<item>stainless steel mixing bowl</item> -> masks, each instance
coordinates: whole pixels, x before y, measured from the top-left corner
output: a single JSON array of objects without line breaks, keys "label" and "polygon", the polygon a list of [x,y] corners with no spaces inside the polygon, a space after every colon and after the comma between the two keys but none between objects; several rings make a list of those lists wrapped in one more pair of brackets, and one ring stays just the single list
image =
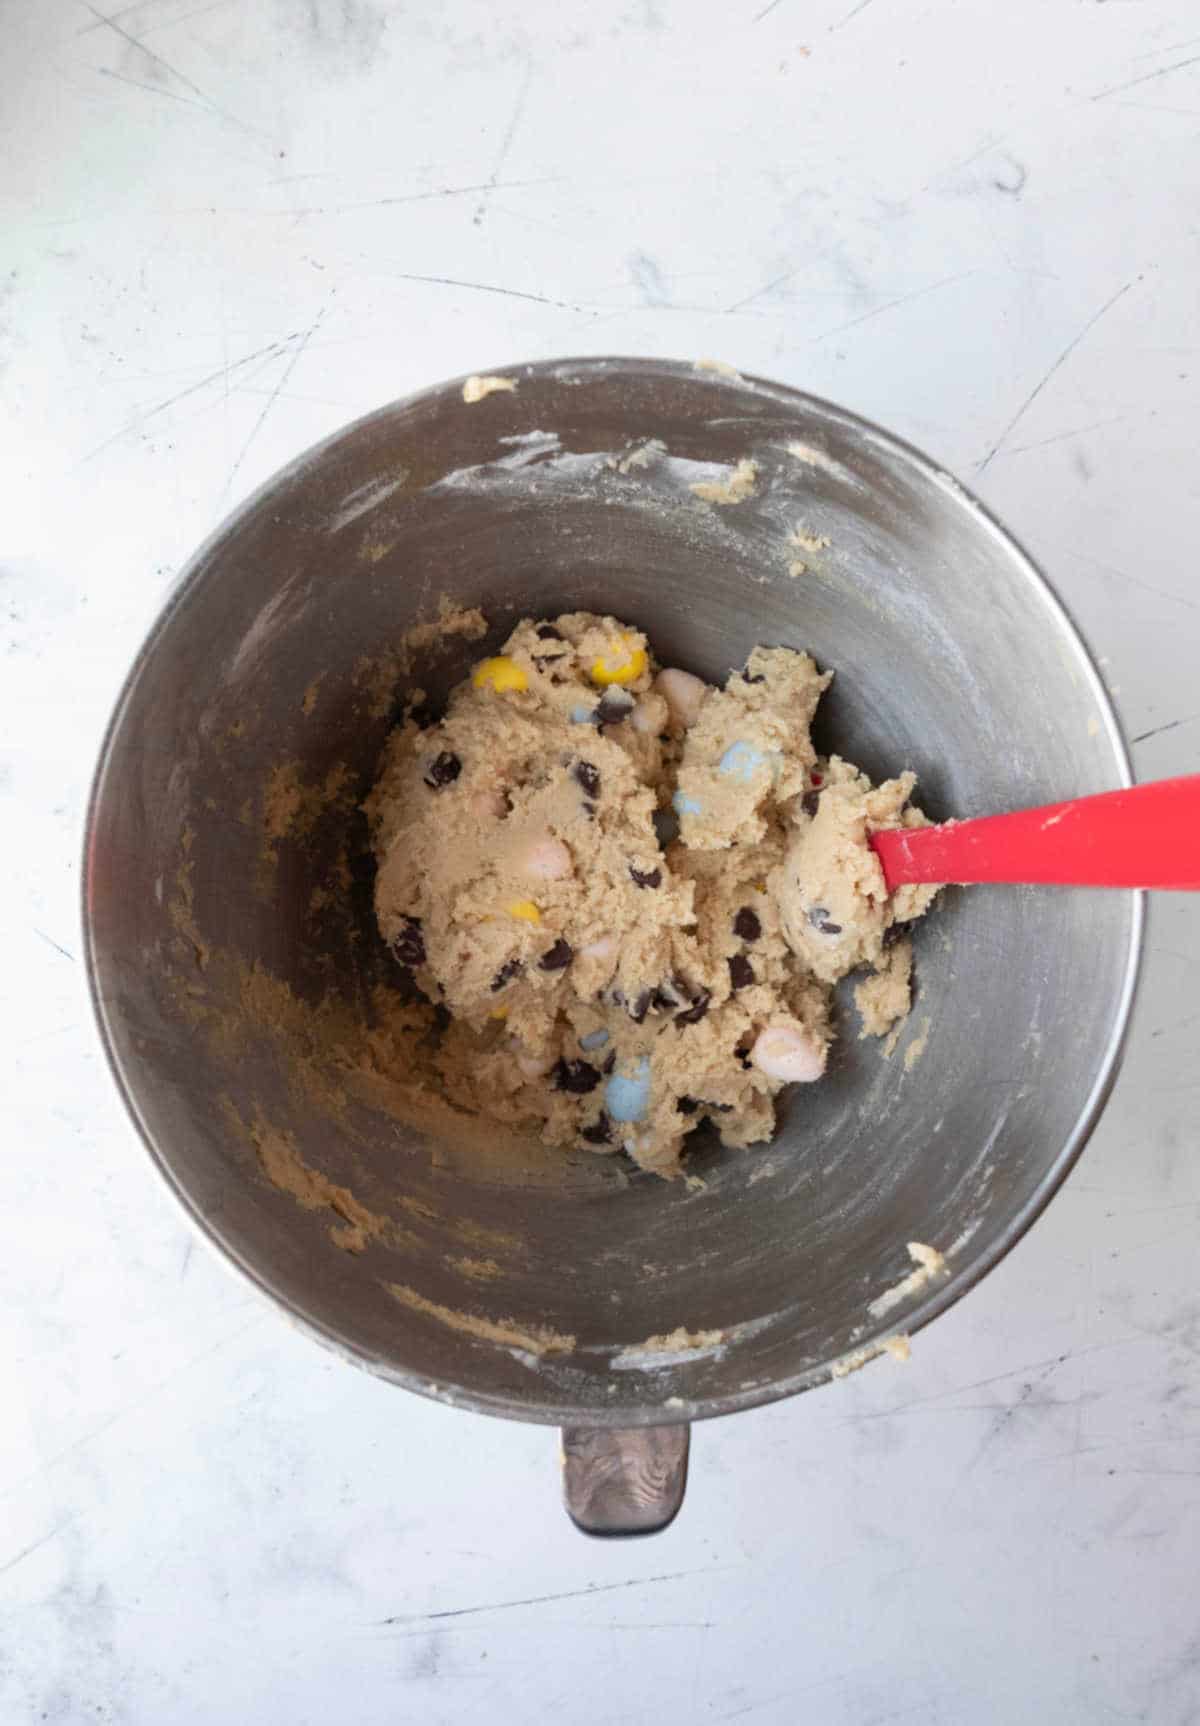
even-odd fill
[{"label": "stainless steel mixing bowl", "polygon": [[[523,615],[587,608],[644,626],[660,658],[719,681],[759,642],[805,647],[838,672],[817,735],[875,776],[910,765],[933,817],[990,812],[1128,784],[1128,759],[1101,680],[1072,624],[1024,552],[953,479],[904,444],[838,408],[774,384],[673,363],[592,359],[511,367],[518,389],[464,405],[460,380],[380,410],[296,461],[234,514],[191,562],[132,670],[105,741],[92,795],[86,870],[86,951],[99,1022],[116,1078],[152,1158],[201,1231],[318,1340],[396,1383],[468,1409],[567,1426],[568,1501],[591,1529],[660,1526],[681,1494],[687,1423],[804,1390],[937,1315],[992,1267],[1045,1206],[1084,1144],[1111,1087],[1135,983],[1142,911],[1136,895],[1054,889],[952,888],[917,933],[918,1000],[893,1058],[858,1038],[851,1008],[827,1078],[790,1099],[772,1145],[738,1154],[706,1140],[691,1157],[692,1183],[665,1184],[614,1159],[531,1150],[526,1161],[404,1126],[361,1094],[332,1100],[296,1081],[295,1051],[230,992],[255,964],[307,1004],[334,1003],[368,1036],[372,990],[392,966],[375,933],[359,797],[370,787],[397,694],[418,681],[435,701]],[[298,1201],[263,1177],[263,1143],[244,1129],[257,1118],[390,1226],[355,1253],[330,1244],[329,1186]],[[387,652],[444,597],[486,611],[491,634],[390,670]],[[339,783],[348,796],[310,803],[286,835],[269,825],[271,772],[302,788]],[[749,456],[759,465],[757,495],[731,508],[701,503],[689,488]],[[910,1240],[944,1251],[948,1273],[879,1303],[911,1271]],[[538,1353],[547,1326],[575,1346]]]}]

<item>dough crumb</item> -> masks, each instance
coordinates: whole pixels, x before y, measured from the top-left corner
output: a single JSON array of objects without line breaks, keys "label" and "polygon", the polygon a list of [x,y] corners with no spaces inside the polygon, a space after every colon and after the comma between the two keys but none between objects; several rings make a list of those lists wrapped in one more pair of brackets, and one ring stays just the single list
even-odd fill
[{"label": "dough crumb", "polygon": [[861,1037],[883,1037],[909,1013],[911,1002],[912,945],[909,938],[901,938],[884,952],[879,966],[872,975],[857,985],[854,992],[854,1000],[862,1021]]},{"label": "dough crumb", "polygon": [[728,479],[723,481],[706,481],[693,483],[690,488],[691,492],[703,501],[722,506],[735,505],[755,496],[759,469],[757,464],[749,458],[742,458],[736,465]]},{"label": "dough crumb", "polygon": [[660,439],[651,438],[640,443],[634,444],[620,455],[609,457],[606,465],[619,473],[628,474],[636,470],[644,470],[653,466],[668,453],[666,446]]},{"label": "dough crumb", "polygon": [[812,555],[830,547],[831,541],[828,536],[809,534],[801,526],[797,526],[789,537],[789,543]]},{"label": "dough crumb", "polygon": [[387,1282],[388,1292],[402,1305],[470,1338],[515,1348],[539,1357],[549,1354],[568,1353],[574,1350],[577,1337],[542,1326],[523,1326],[509,1317],[497,1321],[449,1307],[429,1299],[407,1285]]},{"label": "dough crumb", "polygon": [[948,1273],[944,1255],[936,1249],[920,1242],[909,1242],[906,1249],[916,1268],[896,1284],[868,1304],[868,1311],[872,1318],[878,1319],[926,1287],[931,1282]]},{"label": "dough crumb", "polygon": [[898,1362],[907,1363],[911,1357],[909,1338],[902,1334],[896,1334],[876,1343],[865,1345],[839,1358],[831,1367],[831,1375],[834,1380],[840,1380],[859,1370],[872,1361],[886,1354]]},{"label": "dough crumb", "polygon": [[906,1072],[911,1071],[922,1057],[925,1052],[928,1042],[930,1027],[930,1020],[926,1017],[921,1020],[918,1032],[905,1051],[903,1064]]},{"label": "dough crumb", "polygon": [[493,394],[503,392],[515,392],[518,386],[515,380],[502,376],[473,374],[466,379],[462,388],[462,400],[468,404],[474,404]]},{"label": "dough crumb", "polygon": [[717,359],[705,357],[697,360],[694,364],[694,369],[717,374],[737,380],[742,380],[742,374],[729,363]]}]

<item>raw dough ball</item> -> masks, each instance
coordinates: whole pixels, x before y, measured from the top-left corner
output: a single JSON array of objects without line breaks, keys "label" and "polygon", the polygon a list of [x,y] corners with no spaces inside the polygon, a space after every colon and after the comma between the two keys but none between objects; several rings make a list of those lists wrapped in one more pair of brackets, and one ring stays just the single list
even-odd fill
[{"label": "raw dough ball", "polygon": [[709,1119],[729,1146],[763,1141],[774,1132],[774,1099],[785,1083],[818,1079],[827,1057],[831,982],[858,964],[874,964],[878,975],[859,987],[866,1029],[887,1028],[908,1005],[907,941],[883,955],[884,933],[896,916],[916,917],[929,899],[888,902],[866,835],[870,826],[922,820],[906,806],[911,774],[875,790],[844,762],[818,763],[808,729],[828,680],[805,653],[762,647],[719,690],[678,669],[657,670],[643,634],[617,619],[572,612],[547,623],[527,620],[453,692],[445,718],[423,730],[412,717],[390,737],[379,781],[366,803],[377,863],[376,910],[381,934],[420,990],[449,1016],[435,1060],[445,1093],[457,1106],[540,1134],[545,1141],[607,1155],[623,1150],[646,1169],[675,1174],[687,1133]]}]

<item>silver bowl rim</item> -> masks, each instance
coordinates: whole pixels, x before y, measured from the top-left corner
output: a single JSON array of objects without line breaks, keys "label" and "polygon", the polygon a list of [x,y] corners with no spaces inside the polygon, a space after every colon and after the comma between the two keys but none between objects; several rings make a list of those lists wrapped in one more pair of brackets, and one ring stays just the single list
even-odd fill
[{"label": "silver bowl rim", "polygon": [[[299,1308],[256,1262],[226,1240],[165,1162],[118,1061],[99,986],[97,956],[89,913],[92,843],[115,738],[143,670],[172,617],[204,575],[212,553],[270,496],[316,465],[335,447],[374,421],[425,406],[436,407],[460,398],[465,374],[398,398],[348,422],[270,475],[213,529],[186,563],[147,632],[124,679],[103,736],[86,806],[81,877],[82,946],[90,1001],[109,1069],[127,1112],[160,1178],[220,1262],[273,1302],[299,1331],[349,1361],[403,1388],[452,1407],[536,1424],[626,1427],[708,1419],[770,1404],[830,1381],[842,1356],[811,1365],[789,1376],[719,1396],[674,1401],[668,1409],[660,1399],[635,1409],[583,1408],[570,1402],[526,1404],[519,1398],[479,1392],[398,1367]],[[1135,782],[1122,726],[1086,638],[1049,579],[1022,544],[976,496],[940,464],[899,436],[823,397],[753,375],[697,367],[694,361],[627,356],[584,356],[497,365],[485,374],[579,382],[623,373],[686,380],[774,401],[789,409],[806,407],[903,459],[923,477],[949,492],[985,531],[1003,542],[1075,651],[1097,705],[1123,788]],[[1142,965],[1145,922],[1145,894],[1132,892],[1129,940],[1113,1026],[1094,1081],[1062,1149],[1036,1188],[987,1250],[957,1268],[902,1320],[905,1336],[913,1335],[950,1308],[997,1266],[1041,1215],[1074,1166],[1098,1122],[1118,1076]],[[863,1341],[867,1359],[881,1347],[869,1336]]]}]

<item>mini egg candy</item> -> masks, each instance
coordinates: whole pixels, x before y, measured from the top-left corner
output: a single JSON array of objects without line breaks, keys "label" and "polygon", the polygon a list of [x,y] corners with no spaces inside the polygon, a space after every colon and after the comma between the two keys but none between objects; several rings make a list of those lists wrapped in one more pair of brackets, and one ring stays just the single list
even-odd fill
[{"label": "mini egg candy", "polygon": [[564,843],[547,833],[533,838],[522,848],[517,861],[520,872],[528,878],[538,880],[557,880],[566,878],[573,873],[573,859],[570,851]]},{"label": "mini egg candy", "polygon": [[509,656],[495,656],[483,660],[476,668],[472,676],[473,686],[478,689],[489,687],[499,693],[525,691],[528,686],[528,679],[524,670]]},{"label": "mini egg candy", "polygon": [[580,948],[580,958],[585,959],[603,960],[612,958],[617,952],[617,942],[614,935],[607,933]]},{"label": "mini egg candy", "polygon": [[669,709],[664,697],[652,692],[641,697],[636,703],[631,718],[631,723],[634,729],[643,735],[659,735],[665,730],[670,716]]},{"label": "mini egg candy", "polygon": [[703,807],[700,802],[686,793],[681,789],[677,789],[674,794],[672,800],[672,806],[677,815],[699,815],[703,813]]},{"label": "mini egg candy", "polygon": [[660,672],[655,680],[654,689],[666,702],[672,722],[684,729],[689,728],[696,720],[705,697],[709,692],[709,687],[699,678],[681,669],[669,668]]},{"label": "mini egg candy", "polygon": [[723,776],[731,778],[741,784],[751,784],[756,774],[768,765],[766,754],[748,742],[739,739],[727,748],[717,764],[717,771]]},{"label": "mini egg candy", "polygon": [[510,902],[505,908],[508,914],[513,917],[535,925],[541,923],[541,914],[539,908],[533,901],[527,899]]},{"label": "mini egg candy", "polygon": [[647,670],[648,660],[645,650],[634,645],[631,637],[622,635],[614,639],[607,651],[593,661],[589,669],[589,676],[594,683],[601,686],[632,683]]},{"label": "mini egg candy", "polygon": [[469,806],[473,814],[479,821],[496,820],[504,818],[508,811],[508,804],[503,792],[493,787],[472,793]]},{"label": "mini egg candy", "polygon": [[515,1054],[517,1067],[524,1077],[531,1079],[545,1076],[553,1070],[558,1058],[557,1053],[553,1051],[531,1051],[514,1038],[511,1044]]},{"label": "mini egg candy", "polygon": [[642,1056],[637,1060],[631,1074],[613,1073],[605,1083],[605,1107],[610,1119],[622,1123],[634,1122],[643,1118],[649,1105],[650,1095],[650,1065],[648,1057]]},{"label": "mini egg candy", "polygon": [[822,1077],[826,1062],[826,1047],[811,1034],[798,1027],[772,1026],[760,1032],[750,1051],[750,1060],[766,1077],[783,1082],[812,1082]]},{"label": "mini egg candy", "polygon": [[580,1037],[579,1042],[581,1048],[587,1051],[593,1051],[606,1045],[610,1039],[610,1034],[606,1029],[600,1028]]},{"label": "mini egg candy", "polygon": [[570,709],[570,719],[573,724],[591,724],[595,718],[595,709],[578,703]]}]

